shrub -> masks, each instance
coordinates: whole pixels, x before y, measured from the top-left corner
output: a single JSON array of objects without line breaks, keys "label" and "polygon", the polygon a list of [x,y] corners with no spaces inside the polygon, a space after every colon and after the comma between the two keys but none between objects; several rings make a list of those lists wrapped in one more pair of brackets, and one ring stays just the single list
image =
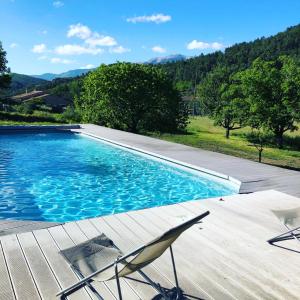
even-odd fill
[{"label": "shrub", "polygon": [[163,71],[155,67],[147,65],[126,63],[117,63],[112,65],[102,65],[96,70],[88,74],[83,81],[83,90],[80,96],[75,101],[76,108],[80,113],[84,122],[90,122],[133,132],[137,132],[142,130],[175,131],[186,127],[187,121],[187,112],[183,107],[181,97],[179,93],[173,86],[171,81]]}]

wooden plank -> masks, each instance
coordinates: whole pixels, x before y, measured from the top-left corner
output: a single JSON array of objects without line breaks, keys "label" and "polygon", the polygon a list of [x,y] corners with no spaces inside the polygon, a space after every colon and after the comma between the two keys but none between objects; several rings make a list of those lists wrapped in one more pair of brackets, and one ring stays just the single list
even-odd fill
[{"label": "wooden plank", "polygon": [[[244,269],[245,273],[242,278],[247,278],[251,281],[255,281],[257,285],[266,290],[272,297],[288,295],[292,300],[300,286],[291,281],[286,278],[295,278],[295,274],[299,273],[299,269],[296,273],[290,271],[288,264],[282,267],[287,270],[282,272],[281,268],[278,268],[279,259],[278,252],[274,257],[270,257],[270,246],[263,240],[258,239],[258,241],[252,238],[259,235],[259,230],[255,229],[251,234],[247,234],[247,225],[241,222],[235,223],[230,227],[227,225],[236,217],[226,215],[226,210],[219,215],[212,214],[205,221],[205,229],[202,234],[206,238],[205,243],[213,248],[217,253],[221,253],[225,256],[224,261],[229,262],[237,268],[240,272]],[[175,206],[166,210],[164,207],[161,211],[155,210],[155,213],[160,214],[164,212],[169,214],[173,213],[176,217],[183,215],[182,210]],[[191,207],[189,211],[190,216],[203,212],[203,205],[196,207]],[[190,231],[191,236],[197,237],[196,229],[192,228]],[[257,279],[257,270],[260,269],[260,275]],[[181,204],[187,208],[191,205]]]},{"label": "wooden plank", "polygon": [[[187,230],[176,242],[174,246],[177,250],[176,254],[181,256],[188,252],[188,256],[195,264],[200,266],[209,276],[234,294],[236,298],[263,299],[275,299],[268,293],[264,290],[264,286],[254,277],[255,282],[252,282],[253,277],[247,276],[247,272],[243,272],[243,263],[241,264],[231,263],[232,255],[224,256],[221,246],[219,251],[215,251],[215,245],[206,238],[210,235],[216,243],[216,234],[208,233],[206,223],[203,224],[204,229],[199,232],[199,226],[195,226],[195,229],[192,233],[192,229]],[[155,224],[159,224],[164,230],[177,225],[180,223],[179,218],[169,218],[166,211],[160,214],[156,212],[148,215],[148,213],[142,216],[145,224],[151,221]],[[197,249],[201,249],[200,253]],[[134,217],[138,220],[137,216]]]},{"label": "wooden plank", "polygon": [[[115,245],[119,248],[125,253],[135,249],[138,246],[135,246],[130,238],[127,233],[122,230],[112,228],[110,223],[105,222],[103,218],[95,218],[89,220],[98,231],[103,233],[112,240],[114,241]],[[142,299],[151,299],[157,297],[157,292],[150,286],[145,283],[143,278],[138,274],[131,274],[130,277],[142,281],[138,282],[132,281],[131,284],[134,285],[135,289],[138,293]],[[171,287],[169,282],[154,269],[153,266],[148,266],[143,269],[150,277],[161,283],[162,286],[167,288]]]},{"label": "wooden plank", "polygon": [[[183,284],[186,282],[193,285],[193,289],[188,288],[192,290],[183,290],[189,294],[200,297],[200,295],[192,293],[199,292],[196,287],[199,287],[214,299],[235,299],[234,295],[233,295],[228,291],[221,286],[220,286],[218,282],[215,282],[200,269],[195,268],[195,266],[192,261],[189,261],[186,257],[189,255],[185,252],[184,255],[176,255],[176,261],[177,269],[180,270],[180,275],[181,283]],[[153,224],[147,224],[147,229],[142,226],[136,222],[130,217],[125,213],[120,220],[121,222],[129,228],[134,228],[135,234],[143,239],[147,242],[155,237],[159,236],[163,231],[161,231],[158,233],[153,230]],[[169,253],[165,253],[162,257],[158,259],[158,263],[167,267],[170,273],[172,269]],[[189,271],[193,268],[193,272]],[[171,274],[168,275],[171,277]]]},{"label": "wooden plank", "polygon": [[18,239],[19,241],[27,261],[40,294],[43,299],[55,299],[56,292],[60,291],[60,287],[49,266],[35,239],[35,238],[31,232],[26,233],[18,234]]},{"label": "wooden plank", "polygon": [[[61,288],[62,289],[67,287],[78,281],[78,278],[71,269],[68,264],[62,256],[58,253],[59,249],[47,229],[42,229],[33,232],[34,235],[55,276],[58,281]],[[91,299],[85,289],[81,289],[68,296],[68,299],[73,300]]]},{"label": "wooden plank", "polygon": [[[117,232],[121,232],[122,236],[126,236],[126,243],[131,243],[133,244],[132,248],[135,248],[149,241],[158,236],[152,236],[146,233],[142,232],[139,226],[127,226],[127,223],[121,222],[118,218],[118,214],[114,216],[107,216],[102,219],[108,224]],[[145,272],[150,275],[158,282],[164,286],[171,288],[175,286],[174,277],[170,260],[169,253],[167,253],[167,258],[162,264],[160,260],[154,261],[151,265],[145,268]],[[181,283],[181,288],[190,295],[207,299],[212,297],[207,292],[197,285],[196,285],[190,280],[183,280]],[[127,215],[125,214],[120,215],[122,222],[125,216]],[[168,282],[172,282],[170,287]],[[186,279],[187,275],[183,274]],[[152,270],[153,267],[156,270]],[[166,283],[166,279],[168,280]]]},{"label": "wooden plank", "polygon": [[[273,293],[280,289],[282,284],[285,284],[281,291],[282,295],[299,288],[299,284],[293,284],[293,280],[287,280],[287,278],[294,278],[299,276],[299,269],[294,271],[291,262],[294,260],[287,257],[291,254],[289,252],[285,253],[284,257],[280,257],[278,251],[273,252],[275,248],[267,244],[264,238],[260,238],[260,230],[253,225],[249,226],[247,220],[243,220],[247,223],[239,221],[231,225],[232,220],[237,217],[228,215],[224,212],[222,218],[223,222],[219,222],[220,216],[216,216],[209,225],[207,235],[212,236],[217,235],[221,237],[218,240],[223,250],[227,254],[231,254],[231,259],[235,262],[242,261],[242,264],[248,273],[252,274],[253,278],[256,278],[258,268],[260,271],[259,283],[263,283],[266,288],[268,287]],[[192,207],[190,212],[197,212],[196,208]],[[240,242],[235,243],[236,239]],[[229,220],[226,222],[223,220]]]},{"label": "wooden plank", "polygon": [[[64,227],[66,231],[74,242],[77,244],[87,241],[90,238],[92,238],[100,234],[97,231],[95,232],[90,232],[86,226],[86,230],[89,235],[87,236],[74,221],[71,223],[66,223]],[[138,298],[135,292],[131,289],[123,278],[121,279],[120,280],[120,284],[122,292],[123,295],[125,299],[138,299]],[[107,281],[105,284],[114,295],[117,299],[118,297],[118,292],[116,282],[115,280],[111,281]],[[101,283],[102,285],[105,283]]]},{"label": "wooden plank", "polygon": [[[200,204],[196,202],[192,202],[189,204],[182,203],[181,206],[191,212],[202,211],[204,207],[213,211],[215,221],[210,226],[218,225],[222,227],[220,229],[216,228],[214,229],[221,231],[226,228],[223,238],[227,237],[227,240],[230,240],[232,231],[234,231],[234,236],[240,240],[239,244],[240,248],[243,244],[248,250],[249,254],[253,255],[252,260],[257,263],[261,257],[257,253],[257,249],[263,248],[268,254],[267,260],[263,257],[261,263],[267,267],[269,262],[269,268],[277,268],[277,272],[282,273],[283,278],[286,275],[299,274],[299,268],[293,264],[291,265],[288,263],[293,259],[298,259],[298,253],[293,251],[285,251],[280,253],[279,248],[271,246],[267,243],[267,239],[282,232],[282,225],[271,216],[271,213],[266,210],[262,213],[257,213],[257,210],[254,204],[250,201],[248,205],[245,205],[245,201],[241,201],[241,206],[234,204],[229,201],[227,203],[211,201],[208,201],[209,203]],[[295,249],[299,251],[298,244],[293,240],[289,241],[285,241],[284,245]],[[249,215],[250,206],[256,212]],[[282,256],[279,261],[274,265],[274,260],[278,260],[281,254]],[[236,207],[233,209],[233,204]],[[225,225],[224,220],[226,220]]]},{"label": "wooden plank", "polygon": [[10,234],[16,234],[24,232],[26,232],[39,229],[48,228],[50,227],[59,225],[60,223],[45,222],[33,221],[11,221],[4,220],[0,221],[0,236],[2,236]]},{"label": "wooden plank", "polygon": [[11,300],[16,300],[12,286],[10,277],[7,266],[5,260],[1,243],[0,244],[0,299]]},{"label": "wooden plank", "polygon": [[[71,247],[75,245],[74,241],[73,241],[62,226],[57,226],[59,227],[54,227],[49,229],[49,231],[55,240],[60,250],[65,249]],[[103,283],[100,283],[96,281],[92,283],[92,285],[101,296],[105,299],[115,299],[111,292],[109,291]],[[87,290],[89,294],[93,299],[97,299],[97,296],[87,288]],[[80,278],[76,276],[74,272],[70,269],[69,265],[68,267],[70,270],[77,278],[77,280],[73,280],[72,284],[76,283],[78,280]],[[80,230],[77,230],[79,234],[80,234]],[[65,263],[67,263],[63,258],[61,259],[63,259]],[[72,224],[72,222],[71,222],[67,224]],[[75,232],[75,236],[77,235]]]},{"label": "wooden plank", "polygon": [[[131,278],[135,280],[127,280],[126,278],[125,282],[131,287],[131,289],[135,291],[136,295],[136,298],[138,294],[138,298],[143,299],[148,299],[152,298],[156,295],[156,291],[149,286],[139,282],[140,281],[144,281],[143,277],[138,274],[139,273],[135,273],[130,275],[130,279]],[[86,235],[90,235],[87,237],[91,238],[100,234],[100,233],[92,223],[88,220],[85,220],[77,222],[78,225]],[[120,247],[124,254],[125,253],[126,253],[127,248],[121,247]],[[126,235],[127,246],[131,245],[130,244],[130,241]]]},{"label": "wooden plank", "polygon": [[25,259],[17,239],[16,235],[9,235],[1,238],[1,241],[5,258],[9,272],[11,275],[12,284],[15,292],[16,298],[22,300],[30,300],[41,299]]},{"label": "wooden plank", "polygon": [[[103,232],[109,237],[125,252],[137,247],[162,233],[166,229],[177,224],[186,219],[207,210],[211,210],[211,215],[206,218],[201,226],[203,230],[199,231],[199,225],[190,228],[174,244],[175,259],[178,267],[180,284],[186,291],[203,298],[228,299],[298,299],[300,292],[300,271],[298,264],[299,253],[284,250],[268,245],[266,239],[281,232],[281,225],[269,210],[275,206],[284,208],[299,206],[299,199],[273,191],[245,195],[240,195],[224,197],[225,201],[214,199],[206,201],[192,201],[169,206],[161,207],[69,223],[63,226],[58,226],[43,230],[0,238],[3,248],[2,254],[0,250],[0,289],[0,299],[52,299],[52,287],[56,286],[56,291],[79,280],[59,253],[59,249],[69,247],[93,237]],[[145,268],[146,273],[168,288],[172,286],[173,280],[169,252],[151,265]],[[152,299],[156,293],[149,287],[140,287],[140,283],[124,280],[124,299]],[[115,299],[116,292],[114,281],[106,285],[100,284],[97,288],[105,294],[104,299]],[[96,299],[84,289],[73,294],[69,299]],[[298,247],[294,240],[283,244]],[[35,296],[25,291],[29,284]],[[25,288],[21,287],[20,278],[24,280]],[[25,278],[22,278],[25,269]]]},{"label": "wooden plank", "polygon": [[[116,243],[119,245],[123,252],[129,252],[144,244],[144,241],[139,238],[135,233],[135,228],[129,229],[121,223],[118,219],[116,215],[114,216],[106,217],[102,220],[101,227],[105,227],[108,233],[114,235]],[[170,289],[175,288],[174,276],[170,279],[162,274],[159,269],[158,265],[155,261],[147,266],[143,268],[143,271],[151,278],[155,279],[159,284],[165,288]]]}]

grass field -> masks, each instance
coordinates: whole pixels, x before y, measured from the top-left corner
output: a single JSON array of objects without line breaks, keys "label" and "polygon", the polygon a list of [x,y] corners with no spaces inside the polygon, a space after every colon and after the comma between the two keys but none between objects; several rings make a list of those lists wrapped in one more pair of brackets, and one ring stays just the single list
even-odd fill
[{"label": "grass field", "polygon": [[[186,134],[151,134],[151,136],[170,141],[183,144],[208,150],[222,153],[257,161],[258,159],[258,152],[255,147],[249,145],[245,135],[250,132],[250,128],[245,128],[232,131],[231,134],[230,139],[225,139],[225,131],[223,128],[214,126],[213,121],[206,117],[190,117],[190,124],[188,125]],[[292,133],[287,133],[285,136],[285,144],[284,149],[277,149],[275,145],[270,145],[263,150],[263,155],[262,162],[265,163],[287,168],[294,169],[300,171],[300,130]]]},{"label": "grass field", "polygon": [[0,125],[43,125],[56,124],[69,123],[68,121],[63,118],[62,114],[55,113],[51,113],[39,111],[34,111],[33,114],[29,114],[13,113],[0,112]]}]

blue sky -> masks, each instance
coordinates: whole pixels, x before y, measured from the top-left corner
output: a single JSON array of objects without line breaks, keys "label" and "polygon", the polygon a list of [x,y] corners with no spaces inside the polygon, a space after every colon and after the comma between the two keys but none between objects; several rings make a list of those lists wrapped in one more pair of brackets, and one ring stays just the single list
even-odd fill
[{"label": "blue sky", "polygon": [[284,30],[288,27],[300,23],[300,0],[254,0],[250,1],[242,0],[142,0],[59,0],[0,0],[0,40],[3,44],[12,72],[27,74],[39,74],[49,72],[59,73],[67,70],[80,68],[97,66],[103,63],[111,63],[117,61],[123,61],[142,62],[154,57],[175,54],[181,54],[192,56],[224,49],[226,47],[238,42],[249,41],[262,36],[268,36]]}]

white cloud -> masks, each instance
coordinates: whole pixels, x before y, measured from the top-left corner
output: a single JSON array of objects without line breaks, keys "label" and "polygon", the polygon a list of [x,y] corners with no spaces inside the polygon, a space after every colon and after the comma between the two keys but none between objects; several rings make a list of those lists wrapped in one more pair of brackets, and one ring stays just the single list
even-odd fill
[{"label": "white cloud", "polygon": [[10,48],[15,48],[19,46],[17,43],[11,43],[10,46]]},{"label": "white cloud", "polygon": [[69,44],[65,45],[59,46],[55,48],[55,53],[59,54],[60,55],[73,55],[90,54],[94,55],[99,54],[103,52],[103,49],[99,48],[93,48],[85,47],[80,45],[72,44]]},{"label": "white cloud", "polygon": [[81,69],[91,69],[95,67],[93,64],[87,64],[87,65],[80,68]]},{"label": "white cloud", "polygon": [[211,48],[216,50],[220,50],[221,49],[226,47],[221,43],[217,42],[213,42],[211,45]]},{"label": "white cloud", "polygon": [[117,45],[117,43],[115,39],[113,37],[109,36],[104,36],[97,34],[99,33],[94,33],[93,36],[85,40],[85,44],[86,43],[93,47],[100,46],[113,46]]},{"label": "white cloud", "polygon": [[123,53],[131,51],[131,50],[120,45],[118,43],[114,37],[107,35],[101,35],[97,32],[93,32],[89,27],[80,23],[76,24],[70,25],[67,33],[67,37],[71,38],[72,37],[76,37],[84,41],[84,44],[69,44],[57,46],[54,50],[55,53],[59,55],[76,55],[87,54],[96,55],[101,53],[105,51],[101,47],[109,47],[109,53]]},{"label": "white cloud", "polygon": [[38,44],[33,46],[32,51],[32,52],[37,53],[44,53],[48,50],[47,49],[46,45],[42,43],[43,44]]},{"label": "white cloud", "polygon": [[45,55],[41,55],[43,56],[39,56],[38,59],[39,60],[46,60],[48,57]]},{"label": "white cloud", "polygon": [[134,23],[138,23],[153,22],[157,24],[166,22],[171,21],[171,16],[169,15],[165,15],[160,13],[160,14],[151,15],[147,16],[139,16],[128,18],[125,20],[128,22]]},{"label": "white cloud", "polygon": [[59,8],[65,5],[64,4],[62,1],[55,1],[54,0],[53,5],[55,8]]},{"label": "white cloud", "polygon": [[216,42],[210,43],[194,40],[189,43],[188,42],[187,49],[190,50],[196,50],[194,49],[204,50],[208,49],[219,50],[225,47],[222,43]]},{"label": "white cloud", "polygon": [[53,58],[51,58],[50,61],[51,63],[56,64],[60,63],[61,64],[70,64],[74,63],[74,61],[66,59],[63,59],[55,57]]},{"label": "white cloud", "polygon": [[84,40],[88,38],[92,35],[92,32],[88,26],[82,25],[81,23],[77,23],[79,24],[71,25],[69,26],[69,30],[67,34],[68,37],[77,37]]},{"label": "white cloud", "polygon": [[77,37],[85,41],[88,45],[92,47],[101,46],[113,46],[117,45],[117,42],[113,37],[109,36],[100,35],[100,34],[96,32],[92,32],[92,30],[87,26],[83,25],[80,23],[74,25],[70,25],[69,30],[67,34],[68,37]]},{"label": "white cloud", "polygon": [[153,52],[161,53],[165,53],[166,51],[166,49],[159,46],[155,46],[151,48]]},{"label": "white cloud", "polygon": [[131,49],[123,47],[124,46],[116,46],[118,47],[114,47],[110,49],[111,54],[112,53],[116,53],[120,54],[128,52],[132,51],[131,50]]}]

